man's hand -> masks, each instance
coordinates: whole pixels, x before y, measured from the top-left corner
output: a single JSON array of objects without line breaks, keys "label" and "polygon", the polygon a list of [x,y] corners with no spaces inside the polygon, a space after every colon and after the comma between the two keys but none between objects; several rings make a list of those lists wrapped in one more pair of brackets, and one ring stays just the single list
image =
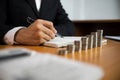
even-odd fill
[{"label": "man's hand", "polygon": [[56,37],[55,36],[55,35],[57,32],[54,27],[52,22],[47,21],[39,19],[37,20],[33,23],[27,28],[23,28],[16,33],[15,40],[17,42],[20,44],[33,45],[39,45]]}]

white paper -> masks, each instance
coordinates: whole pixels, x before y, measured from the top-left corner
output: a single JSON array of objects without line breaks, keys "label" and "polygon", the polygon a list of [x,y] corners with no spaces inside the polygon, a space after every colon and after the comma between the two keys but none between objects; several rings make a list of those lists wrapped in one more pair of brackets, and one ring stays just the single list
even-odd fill
[{"label": "white paper", "polygon": [[103,70],[99,67],[92,65],[81,62],[78,62],[66,59],[58,56],[47,54],[40,54],[41,53],[31,56],[15,59],[4,61],[0,61],[0,80],[100,80],[103,76],[104,75]]},{"label": "white paper", "polygon": [[74,41],[77,40],[81,40],[81,37],[73,37],[67,36],[63,37],[62,38],[60,37],[54,37],[56,38],[44,43],[44,46],[55,47],[60,47],[67,46],[69,44],[74,44]]}]

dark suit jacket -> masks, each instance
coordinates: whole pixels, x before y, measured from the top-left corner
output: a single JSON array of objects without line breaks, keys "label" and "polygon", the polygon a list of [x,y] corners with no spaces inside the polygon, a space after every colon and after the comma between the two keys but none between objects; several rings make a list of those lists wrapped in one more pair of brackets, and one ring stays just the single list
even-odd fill
[{"label": "dark suit jacket", "polygon": [[40,11],[41,12],[38,12],[35,4],[35,0],[1,0],[0,3],[0,40],[2,41],[3,38],[5,34],[6,33],[11,29],[18,26],[27,26],[31,25],[27,23],[26,19],[28,16],[34,19],[42,19],[46,20],[51,21],[53,22],[55,27],[60,34],[65,36],[74,35],[74,32],[75,28],[71,21],[68,19],[67,15],[62,7],[61,2],[60,4],[60,0],[42,0]]}]

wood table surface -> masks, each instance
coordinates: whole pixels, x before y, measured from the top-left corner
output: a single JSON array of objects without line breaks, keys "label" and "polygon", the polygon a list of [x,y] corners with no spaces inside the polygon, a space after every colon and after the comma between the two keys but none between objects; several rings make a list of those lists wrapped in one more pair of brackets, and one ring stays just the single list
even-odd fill
[{"label": "wood table surface", "polygon": [[82,61],[83,62],[92,64],[96,65],[100,67],[104,70],[105,74],[104,78],[101,80],[120,80],[120,42],[118,41],[108,40],[107,44],[103,44],[103,46],[102,47],[92,48],[94,49],[83,50],[80,52],[76,52],[73,54],[69,53],[64,55],[58,55],[58,52],[59,48],[55,48],[40,46],[32,46],[16,45],[12,46],[4,45],[0,45],[0,50],[8,48],[15,48],[20,47],[29,49],[37,51],[44,54],[48,53],[54,55],[56,55],[70,59],[78,61]]}]

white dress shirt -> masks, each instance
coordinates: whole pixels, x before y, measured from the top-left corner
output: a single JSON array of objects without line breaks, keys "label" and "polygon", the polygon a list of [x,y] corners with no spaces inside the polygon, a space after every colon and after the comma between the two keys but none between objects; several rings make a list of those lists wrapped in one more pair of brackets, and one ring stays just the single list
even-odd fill
[{"label": "white dress shirt", "polygon": [[[9,45],[12,45],[17,42],[14,41],[14,37],[17,31],[22,28],[25,28],[25,26],[20,26],[16,27],[10,30],[5,34],[4,38],[4,42]],[[40,9],[41,4],[41,0],[35,0],[37,10],[39,11]]]}]

